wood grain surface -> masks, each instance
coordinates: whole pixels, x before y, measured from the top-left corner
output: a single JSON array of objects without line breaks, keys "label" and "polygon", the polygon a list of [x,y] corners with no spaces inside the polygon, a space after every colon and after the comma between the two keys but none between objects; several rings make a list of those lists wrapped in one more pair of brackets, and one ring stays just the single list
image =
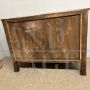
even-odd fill
[{"label": "wood grain surface", "polygon": [[58,13],[54,13],[41,15],[26,17],[22,17],[7,19],[2,19],[2,21],[4,28],[8,44],[11,55],[14,62],[14,65],[16,69],[13,70],[18,71],[19,71],[18,62],[44,62],[42,61],[49,62],[65,62],[72,61],[72,62],[76,61],[81,62],[80,74],[83,75],[87,74],[86,73],[86,60],[87,42],[87,38],[88,12],[89,9],[79,9],[81,10],[70,11]]}]

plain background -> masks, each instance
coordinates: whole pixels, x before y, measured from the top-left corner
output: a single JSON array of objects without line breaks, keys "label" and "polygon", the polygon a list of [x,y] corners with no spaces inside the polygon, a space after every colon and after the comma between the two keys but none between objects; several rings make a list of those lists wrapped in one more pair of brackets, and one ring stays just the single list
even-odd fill
[{"label": "plain background", "polygon": [[[81,9],[86,8],[90,8],[90,0],[0,0],[0,19],[11,18],[26,16],[29,16],[43,14],[57,12],[67,11]],[[1,59],[6,56],[10,56],[7,43],[3,27],[1,21],[0,22],[0,59]],[[88,58],[90,55],[90,51],[89,53],[90,47],[90,29],[89,31],[90,27],[90,14],[89,12],[89,17],[88,32],[88,36],[87,40],[88,40],[87,46],[88,52],[87,50],[87,54]]]}]

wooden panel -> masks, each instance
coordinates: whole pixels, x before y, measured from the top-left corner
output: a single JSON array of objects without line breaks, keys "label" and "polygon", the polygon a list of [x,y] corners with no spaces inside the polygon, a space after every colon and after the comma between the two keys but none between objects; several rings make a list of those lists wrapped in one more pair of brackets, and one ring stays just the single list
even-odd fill
[{"label": "wooden panel", "polygon": [[79,62],[81,63],[80,70],[80,74],[82,75],[86,75],[86,59],[87,41],[87,36],[88,18],[88,10],[90,9],[82,9],[78,10],[70,11],[65,12],[55,13],[40,15],[27,17],[23,17],[8,19],[2,19],[2,21],[4,28],[11,55],[14,62],[14,71],[19,71],[19,67],[18,62],[41,62],[45,61],[49,63],[59,63],[64,62],[62,63],[69,62]]},{"label": "wooden panel", "polygon": [[80,74],[82,75],[86,75],[86,61],[87,47],[87,36],[88,22],[88,12],[87,11],[83,11],[82,15],[81,13],[82,21],[82,25],[81,23],[82,27],[82,41],[81,54],[81,63]]},{"label": "wooden panel", "polygon": [[27,59],[30,60],[30,59],[37,60],[41,59],[52,60],[56,59],[58,60],[62,59],[63,60],[80,59],[80,52],[79,54],[80,46],[80,37],[79,39],[80,33],[80,15],[76,15],[74,16],[62,17],[49,19],[33,21],[22,22],[16,23],[9,23],[9,28],[11,36],[11,40],[10,43],[12,43],[14,51],[17,60],[18,59],[23,59],[23,57],[26,61]]},{"label": "wooden panel", "polygon": [[53,18],[66,16],[70,16],[80,14],[84,11],[86,11],[90,10],[90,8],[84,8],[86,9],[82,9],[69,11],[62,12],[52,13],[40,15],[31,16],[23,17],[19,17],[6,19],[2,19],[2,21],[5,20],[8,22],[18,22],[27,21],[31,20],[29,21],[34,20],[40,20]]}]

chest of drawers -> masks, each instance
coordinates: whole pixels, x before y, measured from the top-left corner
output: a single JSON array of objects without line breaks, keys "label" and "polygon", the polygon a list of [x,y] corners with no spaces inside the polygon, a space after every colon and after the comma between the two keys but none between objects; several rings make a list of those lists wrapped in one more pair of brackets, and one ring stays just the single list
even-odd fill
[{"label": "chest of drawers", "polygon": [[67,62],[80,62],[81,66],[80,67],[80,74],[82,75],[86,75],[86,57],[87,37],[88,13],[88,9],[81,9],[83,10],[67,11],[68,12],[54,13],[41,15],[26,17],[22,17],[7,19],[2,19],[2,21],[4,28],[8,44],[11,55],[14,65],[14,69],[15,71],[19,71],[19,67],[18,62],[49,62],[53,63],[58,62],[56,63]]}]

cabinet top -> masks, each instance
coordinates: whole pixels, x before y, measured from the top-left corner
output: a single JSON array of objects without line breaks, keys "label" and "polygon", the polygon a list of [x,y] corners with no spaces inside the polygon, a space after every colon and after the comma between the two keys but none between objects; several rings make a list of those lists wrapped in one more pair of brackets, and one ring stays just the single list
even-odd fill
[{"label": "cabinet top", "polygon": [[90,10],[90,8],[84,8],[86,9],[81,9],[69,11],[60,12],[52,13],[44,14],[32,16],[20,17],[13,18],[3,19],[0,21],[5,22],[3,21],[10,22],[20,22],[27,21],[40,20],[52,18],[54,18],[66,16],[75,15],[80,14],[84,12],[88,12],[86,11]]}]

